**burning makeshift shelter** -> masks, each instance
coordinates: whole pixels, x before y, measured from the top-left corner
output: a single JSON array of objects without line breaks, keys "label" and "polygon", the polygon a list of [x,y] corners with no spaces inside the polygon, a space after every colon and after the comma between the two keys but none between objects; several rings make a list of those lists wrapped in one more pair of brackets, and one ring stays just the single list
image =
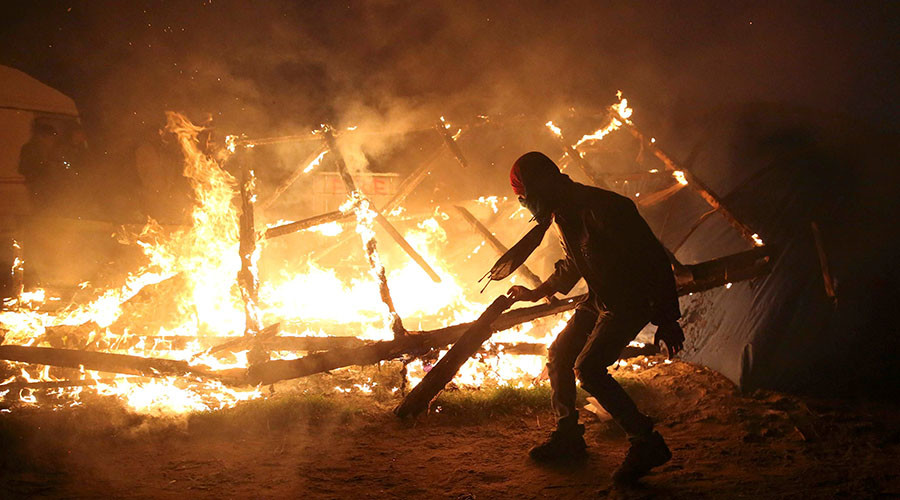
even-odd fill
[{"label": "burning makeshift shelter", "polygon": [[[82,391],[121,396],[138,411],[180,411],[229,406],[243,399],[262,397],[260,386],[344,367],[401,359],[404,382],[415,385],[450,344],[480,331],[458,364],[475,354],[491,332],[501,332],[456,374],[459,365],[418,404],[426,404],[454,376],[458,386],[531,385],[542,373],[544,350],[580,297],[505,312],[496,304],[472,324],[490,301],[491,293],[479,295],[473,284],[492,259],[484,246],[500,253],[529,227],[525,211],[502,194],[466,200],[466,189],[445,190],[447,180],[469,170],[485,176],[467,151],[466,138],[503,133],[505,120],[485,117],[456,128],[444,118],[420,128],[391,133],[325,126],[308,134],[263,139],[229,136],[216,148],[197,140],[206,130],[171,112],[166,129],[176,137],[184,156],[184,175],[190,180],[194,198],[189,224],[164,227],[152,220],[137,233],[121,227],[118,237],[142,248],[145,263],[124,277],[124,285],[84,291],[65,307],[50,307],[54,290],[17,290],[0,315],[5,337],[0,354],[13,368],[2,385],[6,405],[77,404]],[[632,197],[643,210],[665,205],[677,193],[685,190],[708,207],[670,248],[680,294],[688,295],[766,275],[777,255],[714,191],[637,129],[627,100],[620,96],[616,104],[598,113],[560,117],[574,129],[602,125],[575,142],[553,123],[517,116],[517,130],[530,125],[551,151],[555,149],[566,172]],[[675,255],[710,216],[720,218],[743,245],[728,255],[708,255],[705,262],[681,263]],[[385,135],[396,144],[391,163],[412,165],[400,177],[376,173],[358,145],[369,134]],[[266,169],[253,154],[273,145],[289,145],[303,160],[263,188],[255,177]],[[542,260],[533,259],[511,279],[533,283],[546,269],[555,249],[545,241]],[[616,163],[619,170],[599,169],[590,161],[611,151],[627,159]],[[283,221],[285,212],[296,210],[324,210],[295,221]],[[653,346],[638,342],[626,354],[653,353]],[[313,196],[288,197],[313,186]],[[667,218],[681,219],[679,212],[666,210]],[[21,260],[13,272],[21,278]]]}]

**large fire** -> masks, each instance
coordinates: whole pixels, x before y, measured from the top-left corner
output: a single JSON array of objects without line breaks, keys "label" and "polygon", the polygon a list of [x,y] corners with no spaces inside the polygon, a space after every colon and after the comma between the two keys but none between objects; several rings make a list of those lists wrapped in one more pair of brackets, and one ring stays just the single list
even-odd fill
[{"label": "large fire", "polygon": [[[130,235],[146,256],[146,264],[129,276],[123,287],[105,290],[91,302],[52,312],[44,306],[55,298],[43,289],[22,293],[0,313],[0,324],[5,333],[5,345],[47,346],[46,334],[55,327],[88,327],[84,344],[105,347],[104,352],[188,361],[193,365],[220,370],[248,367],[246,350],[221,359],[204,353],[211,337],[223,341],[243,335],[246,327],[244,305],[234,280],[241,267],[238,227],[239,207],[234,201],[238,182],[222,165],[227,159],[210,157],[199,149],[196,136],[201,130],[179,114],[168,114],[168,130],[176,134],[185,158],[184,175],[190,180],[195,198],[190,227],[169,232],[151,220],[139,234]],[[433,216],[422,220],[402,235],[435,268],[442,282],[436,283],[408,258],[386,269],[374,252],[371,272],[348,275],[309,261],[300,269],[283,270],[275,279],[262,281],[258,295],[262,324],[283,323],[280,335],[327,336],[351,323],[359,329],[357,336],[364,339],[390,339],[392,322],[402,317],[419,329],[441,327],[474,319],[489,300],[466,288],[442,262],[440,249],[447,244],[447,234],[439,222],[448,216],[438,207]],[[85,370],[60,370],[19,363],[19,373],[0,382],[0,396],[9,408],[19,405],[82,405],[82,396],[88,393],[116,397],[136,411],[150,413],[179,413],[228,407],[240,401],[262,397],[259,387],[230,387],[219,381],[200,377],[142,377]],[[178,318],[152,332],[140,331],[137,324],[115,332],[109,328],[121,317],[123,305],[143,289],[177,279],[184,280],[177,290]],[[458,385],[479,386],[487,379],[502,383],[525,384],[540,375],[543,365],[541,356],[514,356],[496,352],[482,360],[472,360],[457,377]],[[356,228],[365,246],[374,242],[373,213],[366,200],[350,197],[342,210],[356,213]],[[390,312],[379,298],[379,272],[387,279],[396,302],[396,312]],[[345,232],[343,224],[333,222],[309,228],[309,232],[335,237]],[[527,327],[510,330],[497,337],[506,342],[520,340],[535,341]],[[41,393],[33,387],[15,388],[24,384],[52,383],[63,380],[73,382]],[[413,382],[422,376],[423,362],[417,360],[409,365],[409,378]],[[176,348],[165,338],[186,337],[197,340]],[[490,196],[477,201],[496,213],[498,200]],[[275,359],[300,357],[300,352],[271,352]],[[321,153],[303,170],[306,174],[320,163],[327,151]],[[370,391],[365,383],[338,390]],[[259,240],[254,262],[265,249],[265,240]],[[19,271],[24,263],[17,259],[13,272]],[[227,149],[232,154],[236,148],[232,138]],[[291,325],[316,325],[292,330]]]},{"label": "large fire", "polygon": [[[184,156],[183,174],[189,179],[195,200],[189,226],[171,230],[150,220],[139,234],[126,235],[143,250],[145,264],[129,275],[122,286],[99,291],[91,301],[58,309],[58,297],[42,289],[19,293],[0,313],[0,325],[7,345],[60,347],[57,332],[66,332],[62,346],[186,362],[206,374],[248,368],[248,347],[223,357],[211,354],[210,347],[259,330],[248,322],[251,318],[262,327],[279,324],[278,337],[322,337],[351,334],[361,340],[388,340],[411,330],[434,329],[474,320],[494,297],[479,294],[477,287],[459,281],[457,265],[466,265],[486,244],[481,240],[454,262],[445,257],[450,242],[444,224],[450,216],[439,206],[402,232],[402,236],[434,269],[440,282],[399,251],[380,254],[384,246],[375,247],[375,218],[379,215],[365,196],[351,191],[339,215],[355,215],[349,222],[331,221],[305,229],[309,237],[339,239],[354,235],[347,227],[354,225],[369,264],[348,268],[330,268],[312,259],[303,259],[260,280],[253,316],[249,314],[236,277],[241,270],[240,203],[235,201],[239,182],[224,165],[243,146],[231,135],[224,150],[214,156],[200,149],[197,138],[202,130],[177,113],[169,113],[167,129],[176,136]],[[115,397],[137,412],[170,414],[230,407],[239,402],[264,396],[260,386],[232,386],[204,375],[147,377],[13,362],[19,372],[0,383],[0,397],[5,409],[31,405],[62,406],[83,404],[86,394]],[[506,344],[549,345],[572,313],[562,313],[496,333],[483,351],[465,365],[453,381],[459,387],[480,387],[486,384],[526,387],[538,383],[545,365],[542,353],[514,354],[503,351]],[[173,307],[159,318],[143,315],[132,321],[126,312],[130,299],[155,288]],[[528,215],[513,201],[491,195],[471,202],[487,215],[512,212],[502,219],[527,227]],[[601,139],[629,122],[633,112],[622,96],[610,109],[610,123],[572,144],[571,149]],[[436,357],[404,359],[407,384],[417,384]],[[369,380],[336,387],[339,392],[371,392],[374,384]],[[316,169],[330,151],[325,147],[297,175],[305,175]],[[254,269],[269,240],[259,237],[249,260]],[[302,358],[303,350],[270,351],[270,359]],[[20,274],[25,263],[18,257],[11,272]],[[406,211],[397,205],[383,215],[396,216]],[[562,130],[551,121],[545,124],[561,139]],[[681,172],[672,173],[680,184],[687,182]],[[450,139],[454,141],[463,132],[460,128]],[[439,123],[446,129],[450,127],[442,117]],[[295,177],[277,189],[283,191]]]}]

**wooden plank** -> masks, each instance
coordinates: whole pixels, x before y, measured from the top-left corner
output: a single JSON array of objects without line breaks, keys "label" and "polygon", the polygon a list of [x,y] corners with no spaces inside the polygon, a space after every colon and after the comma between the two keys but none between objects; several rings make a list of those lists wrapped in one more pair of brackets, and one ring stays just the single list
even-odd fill
[{"label": "wooden plank", "polygon": [[152,377],[185,376],[200,376],[234,384],[244,382],[243,369],[214,371],[207,367],[190,365],[187,361],[174,360],[90,351],[14,345],[0,345],[0,359],[27,363],[74,368],[81,368],[103,372],[130,374]]},{"label": "wooden plank", "polygon": [[513,300],[506,296],[500,296],[493,301],[473,324],[462,334],[460,338],[432,369],[426,373],[424,377],[412,390],[394,410],[395,414],[402,418],[417,415],[426,409],[435,396],[451,381],[461,367],[481,346],[492,334],[491,324],[507,309],[513,304]]}]

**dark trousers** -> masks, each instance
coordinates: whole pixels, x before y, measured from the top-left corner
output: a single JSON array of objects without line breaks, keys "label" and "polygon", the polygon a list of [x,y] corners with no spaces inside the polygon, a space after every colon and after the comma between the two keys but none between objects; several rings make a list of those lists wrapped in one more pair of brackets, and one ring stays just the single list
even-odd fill
[{"label": "dark trousers", "polygon": [[576,406],[576,376],[583,388],[592,395],[624,430],[632,437],[651,433],[653,426],[652,420],[638,410],[634,402],[608,372],[607,367],[617,361],[621,352],[649,321],[649,309],[642,307],[612,311],[600,311],[593,308],[579,308],[549,348],[548,357],[548,372],[552,389],[552,404],[558,416],[558,425],[561,430],[571,429],[579,422]]}]

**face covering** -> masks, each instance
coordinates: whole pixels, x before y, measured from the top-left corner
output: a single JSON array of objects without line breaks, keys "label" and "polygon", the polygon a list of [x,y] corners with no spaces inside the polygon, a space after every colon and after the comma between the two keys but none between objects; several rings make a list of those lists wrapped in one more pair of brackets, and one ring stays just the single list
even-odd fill
[{"label": "face covering", "polygon": [[535,220],[540,224],[549,224],[552,219],[552,209],[548,203],[540,198],[535,196],[527,197],[518,197],[520,204],[531,212]]}]

